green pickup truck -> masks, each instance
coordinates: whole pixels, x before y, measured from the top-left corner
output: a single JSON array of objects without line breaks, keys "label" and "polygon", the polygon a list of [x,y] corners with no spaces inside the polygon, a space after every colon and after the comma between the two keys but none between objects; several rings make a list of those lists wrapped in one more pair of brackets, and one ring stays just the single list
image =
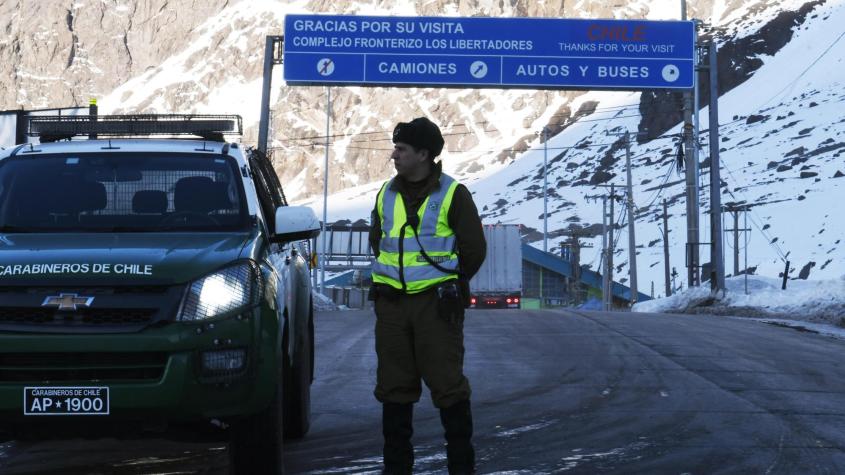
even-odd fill
[{"label": "green pickup truck", "polygon": [[[207,117],[183,116],[100,117],[95,120],[72,118],[32,118],[29,131],[42,137],[41,142],[0,151],[0,433],[12,438],[70,436],[96,436],[133,427],[143,432],[175,426],[212,424],[228,430],[231,467],[235,473],[283,473],[282,439],[301,437],[308,431],[314,356],[313,308],[305,241],[319,234],[320,224],[310,208],[288,206],[272,166],[266,156],[225,140],[217,125],[241,130],[238,116]],[[194,134],[198,139],[125,138],[140,134]],[[98,139],[57,141],[85,133]]]}]

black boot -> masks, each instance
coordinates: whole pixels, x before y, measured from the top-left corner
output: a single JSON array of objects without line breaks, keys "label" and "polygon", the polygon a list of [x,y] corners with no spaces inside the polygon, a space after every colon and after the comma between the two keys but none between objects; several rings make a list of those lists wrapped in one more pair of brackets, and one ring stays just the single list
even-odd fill
[{"label": "black boot", "polygon": [[384,467],[383,475],[411,475],[414,462],[414,454],[411,439],[413,432],[413,403],[404,404],[392,403],[383,403],[383,421],[384,449],[383,453]]},{"label": "black boot", "polygon": [[471,442],[473,428],[470,401],[464,400],[440,411],[440,416],[445,432],[445,438],[447,442],[447,449],[448,469],[450,475],[470,475],[475,474],[475,452]]}]

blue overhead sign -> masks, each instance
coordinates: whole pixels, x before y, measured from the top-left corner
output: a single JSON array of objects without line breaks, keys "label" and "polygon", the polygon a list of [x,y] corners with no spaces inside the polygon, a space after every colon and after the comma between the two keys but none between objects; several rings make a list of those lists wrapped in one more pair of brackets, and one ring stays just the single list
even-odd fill
[{"label": "blue overhead sign", "polygon": [[680,89],[693,87],[695,27],[692,21],[606,20],[518,18],[384,17],[344,15],[287,15],[285,21],[284,54],[284,80],[290,84],[404,85],[424,86],[641,89],[661,88]]}]

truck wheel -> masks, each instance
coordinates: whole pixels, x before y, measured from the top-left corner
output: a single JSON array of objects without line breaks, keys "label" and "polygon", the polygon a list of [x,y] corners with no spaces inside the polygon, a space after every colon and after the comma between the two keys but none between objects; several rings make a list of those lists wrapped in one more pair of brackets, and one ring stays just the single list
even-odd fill
[{"label": "truck wheel", "polygon": [[290,371],[286,371],[285,388],[285,419],[284,434],[285,438],[296,439],[304,437],[310,427],[310,410],[311,406],[310,395],[312,376],[314,341],[313,312],[309,312],[308,330],[295,355],[295,359],[292,369],[287,363],[284,368],[290,368]]},{"label": "truck wheel", "polygon": [[247,474],[251,475],[256,474],[280,475],[284,474],[283,456],[283,395],[282,380],[281,375],[277,380],[276,393],[271,403],[265,410],[244,419],[234,422],[230,428],[229,455],[230,474],[235,475]]}]

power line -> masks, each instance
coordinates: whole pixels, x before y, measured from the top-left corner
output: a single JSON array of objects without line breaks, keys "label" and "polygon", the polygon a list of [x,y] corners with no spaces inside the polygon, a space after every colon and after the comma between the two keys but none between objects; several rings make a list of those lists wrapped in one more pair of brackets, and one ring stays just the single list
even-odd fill
[{"label": "power line", "polygon": [[[786,262],[786,256],[776,242],[772,242],[772,240],[762,228],[754,219],[754,213],[753,208],[749,206],[748,209],[752,213],[751,220],[752,222],[769,244],[778,254],[782,261]],[[724,161],[722,161],[721,164],[723,169],[725,169],[734,181],[735,183],[739,183],[739,181]],[[728,186],[727,191],[736,202],[746,201],[748,200],[741,200],[734,195],[733,191]]]},{"label": "power line", "polygon": [[[678,110],[665,102],[657,102],[646,105],[644,114],[637,114],[591,119],[575,119],[573,115],[553,114],[550,119],[557,117],[567,117],[567,123],[557,125],[568,126],[580,123],[602,122],[625,118],[640,117],[644,119],[652,117],[649,113],[660,112],[673,112]],[[377,131],[335,134],[328,136],[337,140],[337,138],[354,137],[365,135],[391,135],[392,131],[382,130]],[[592,109],[586,116],[595,114],[599,111],[623,110],[635,107],[642,107],[641,103],[628,104]],[[314,135],[312,136],[276,139],[285,142],[291,142],[321,139],[325,139],[327,135]],[[821,59],[845,34],[843,33],[794,81],[796,81]],[[740,117],[731,121],[719,125],[720,130],[733,124],[747,120],[747,117]],[[447,136],[456,136],[472,134],[476,132],[469,130],[465,132],[450,132],[442,135]],[[387,141],[388,137],[378,139],[370,139],[357,142]],[[503,132],[496,128],[482,131],[486,132]],[[475,122],[476,125],[486,125],[492,121]],[[658,139],[667,137],[664,135],[649,139],[649,142]],[[453,127],[470,127],[463,123],[454,125]],[[709,128],[700,130],[700,135],[709,132]],[[767,104],[782,91],[780,91],[763,105]],[[523,127],[522,130],[533,130],[533,127]],[[274,147],[271,149],[279,149],[282,147]],[[663,111],[656,111],[659,107]],[[844,99],[836,102],[844,102]]]},{"label": "power line", "polygon": [[788,89],[792,87],[814,66],[845,36],[845,30],[818,56],[818,57],[793,80],[785,86],[768,100],[760,106],[759,105],[758,110],[762,109],[765,106]]},{"label": "power line", "polygon": [[[619,116],[609,118],[593,119],[575,120],[567,124],[561,124],[567,126],[582,123],[601,122],[624,118],[641,117],[638,113],[633,115]],[[390,135],[392,132],[384,131],[376,132],[364,132],[352,134],[338,134],[330,136],[331,138],[352,137],[375,134],[384,135]],[[325,139],[325,135],[303,137],[297,138],[281,139],[281,141],[300,141],[321,139]],[[475,134],[475,130],[470,130],[463,132],[451,132],[442,134],[444,137],[449,136],[457,136]],[[358,141],[351,141],[354,143],[380,141],[387,141],[393,139],[385,137],[385,138],[370,139]],[[481,131],[486,133],[493,132],[503,132],[495,127],[494,129],[486,129]],[[486,125],[491,121],[482,121],[474,123],[478,125]],[[522,130],[534,130],[530,127],[523,127]],[[461,124],[455,126],[468,127],[467,125]]]},{"label": "power line", "polygon": [[[461,150],[451,149],[447,151],[450,153],[478,153],[515,152],[522,153],[537,149],[532,148],[522,149],[504,148],[506,149],[480,150],[471,149],[469,150]],[[578,144],[570,146],[562,146],[548,147],[548,150],[559,150],[611,147],[619,141],[611,143],[585,144]],[[360,147],[348,145],[344,147],[346,148],[361,150],[391,151],[394,148],[370,147]],[[321,143],[312,143],[310,144],[303,144],[272,147],[267,148],[270,150],[284,150],[290,147],[324,145]],[[676,139],[678,134],[665,134],[650,139],[650,141],[666,139]],[[444,136],[467,135],[474,132],[455,133],[443,134]],[[350,143],[368,143],[381,140],[369,140],[367,141],[353,141]],[[645,152],[632,158],[642,157],[651,152]],[[498,129],[486,130],[486,132],[498,132]],[[322,136],[317,138],[323,138],[326,136]],[[605,121],[610,119],[601,119]]]},{"label": "power line", "polygon": [[[668,179],[671,175],[675,167],[674,161],[670,161],[668,164],[667,171],[663,178],[662,182],[655,191],[655,193],[649,203],[644,209],[649,210],[654,203],[660,196]],[[640,210],[638,207],[637,209],[639,212]]]},{"label": "power line", "polygon": [[[568,125],[586,122],[597,122],[609,120],[642,116],[647,117],[642,114],[638,114],[597,119],[576,119],[577,111],[575,115],[555,114],[551,115],[549,119],[560,117],[565,117],[570,120]],[[609,106],[602,108],[598,107],[583,115],[587,116],[606,111],[621,110],[643,106],[639,103],[634,103],[625,105]],[[364,135],[389,135],[393,132],[387,129],[379,131],[348,133],[329,135],[330,138],[339,138]],[[677,111],[672,105],[664,102],[650,103],[646,108],[646,112],[658,112]],[[297,141],[304,140],[325,139],[327,135],[315,135],[313,136],[298,137],[283,139],[278,139],[282,141]],[[460,135],[473,133],[470,131],[444,134],[442,135]],[[466,123],[456,124],[452,127],[469,127]],[[490,121],[481,121],[474,124],[485,125],[491,122]],[[529,127],[524,127],[523,130],[532,130],[535,128]],[[652,110],[659,108],[663,110]],[[385,138],[379,140],[389,140]],[[495,129],[491,131],[499,131]]]}]

